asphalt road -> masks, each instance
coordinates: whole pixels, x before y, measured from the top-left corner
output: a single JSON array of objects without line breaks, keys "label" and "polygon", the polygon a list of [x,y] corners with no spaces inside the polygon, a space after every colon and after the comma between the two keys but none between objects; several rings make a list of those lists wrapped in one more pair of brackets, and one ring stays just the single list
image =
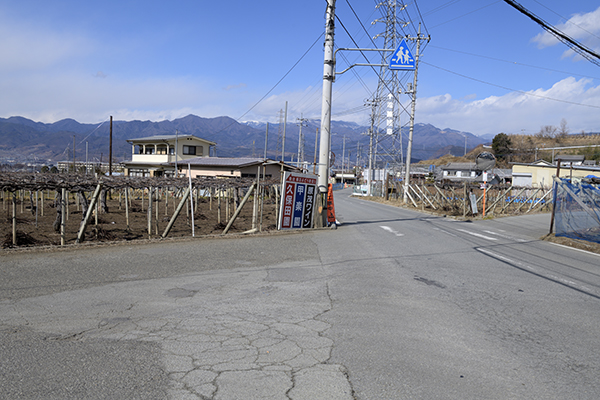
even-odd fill
[{"label": "asphalt road", "polygon": [[0,398],[19,399],[313,399],[597,399],[600,392],[600,335],[600,256],[537,240],[548,231],[549,215],[540,215],[471,222],[460,222],[348,197],[345,191],[336,193],[336,213],[342,224],[337,230],[308,231],[304,233],[228,239],[209,239],[89,248],[52,252],[0,253]]}]

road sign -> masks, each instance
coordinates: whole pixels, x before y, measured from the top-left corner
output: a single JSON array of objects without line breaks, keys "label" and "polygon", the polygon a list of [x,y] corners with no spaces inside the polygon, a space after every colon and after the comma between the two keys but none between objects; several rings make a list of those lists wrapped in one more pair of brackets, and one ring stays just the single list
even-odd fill
[{"label": "road sign", "polygon": [[281,200],[279,218],[279,229],[293,229],[312,228],[313,220],[313,211],[317,189],[317,176],[314,175],[285,172],[284,176],[283,193]]},{"label": "road sign", "polygon": [[404,38],[401,42],[396,50],[391,56],[389,65],[389,69],[394,70],[414,70],[416,67],[416,62]]}]

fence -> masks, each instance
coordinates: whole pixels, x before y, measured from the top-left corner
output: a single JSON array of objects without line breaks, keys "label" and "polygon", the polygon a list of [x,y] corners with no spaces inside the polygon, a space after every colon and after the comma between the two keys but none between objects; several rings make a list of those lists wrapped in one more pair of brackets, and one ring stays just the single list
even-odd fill
[{"label": "fence", "polygon": [[[487,216],[500,215],[511,215],[527,213],[538,211],[551,211],[552,190],[515,187],[510,185],[497,185],[491,186],[484,190],[478,185],[463,183],[447,183],[443,184],[422,182],[420,183],[411,183],[406,194],[407,200],[407,205],[423,211],[430,211],[455,216],[464,216],[483,215]],[[371,188],[371,194],[375,196],[391,198],[401,202],[404,198],[404,185],[400,181],[388,182],[387,188],[380,182],[374,183]],[[356,194],[365,194],[366,190],[359,186],[354,189]]]},{"label": "fence", "polygon": [[555,178],[556,195],[555,222],[555,235],[576,239],[580,239],[600,243],[600,181],[596,178],[584,179],[579,181],[562,178]]}]

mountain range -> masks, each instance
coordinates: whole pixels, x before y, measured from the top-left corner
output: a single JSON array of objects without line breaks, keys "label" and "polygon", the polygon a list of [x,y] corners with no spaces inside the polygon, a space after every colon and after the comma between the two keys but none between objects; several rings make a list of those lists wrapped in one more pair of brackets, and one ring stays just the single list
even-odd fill
[{"label": "mountain range", "polygon": [[[8,118],[0,118],[0,162],[31,162],[46,164],[73,159],[73,146],[76,160],[85,160],[87,147],[88,161],[108,161],[109,147],[109,120],[99,124],[87,124],[68,119],[48,124],[17,116]],[[192,115],[181,118],[157,122],[147,121],[113,121],[113,161],[131,160],[131,146],[126,140],[163,134],[189,134],[216,142],[216,155],[231,157],[254,156],[261,157],[264,152],[267,123],[249,122],[240,122],[228,117],[204,118]],[[415,124],[412,157],[413,161],[436,158],[446,154],[464,155],[466,142],[467,151],[481,144],[490,142],[491,138],[479,137],[467,132],[462,132],[450,129],[440,129],[429,124]],[[342,153],[343,140],[345,140],[345,155],[355,162],[358,154],[360,163],[367,159],[369,143],[368,128],[351,122],[332,121],[332,151],[337,154]],[[285,160],[297,159],[300,125],[289,120],[285,127],[269,123],[267,157],[274,159],[281,156],[281,143],[285,129]],[[302,126],[305,160],[311,162],[314,156],[317,133],[320,126],[320,120],[305,120]],[[408,129],[402,129],[403,149],[407,148]]]}]

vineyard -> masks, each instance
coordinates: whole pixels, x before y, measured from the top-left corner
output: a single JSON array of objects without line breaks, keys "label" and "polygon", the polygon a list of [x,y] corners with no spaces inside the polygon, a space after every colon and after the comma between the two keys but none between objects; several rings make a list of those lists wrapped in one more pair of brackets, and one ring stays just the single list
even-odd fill
[{"label": "vineyard", "polygon": [[3,216],[0,220],[1,244],[3,248],[34,246],[58,246],[86,242],[124,241],[173,237],[185,237],[262,231],[276,229],[276,199],[279,193],[277,184],[273,181],[260,182],[258,189],[254,180],[237,178],[225,179],[208,177],[204,178],[155,178],[92,176],[85,175],[40,173],[36,174],[12,173],[1,173],[0,186]]}]

